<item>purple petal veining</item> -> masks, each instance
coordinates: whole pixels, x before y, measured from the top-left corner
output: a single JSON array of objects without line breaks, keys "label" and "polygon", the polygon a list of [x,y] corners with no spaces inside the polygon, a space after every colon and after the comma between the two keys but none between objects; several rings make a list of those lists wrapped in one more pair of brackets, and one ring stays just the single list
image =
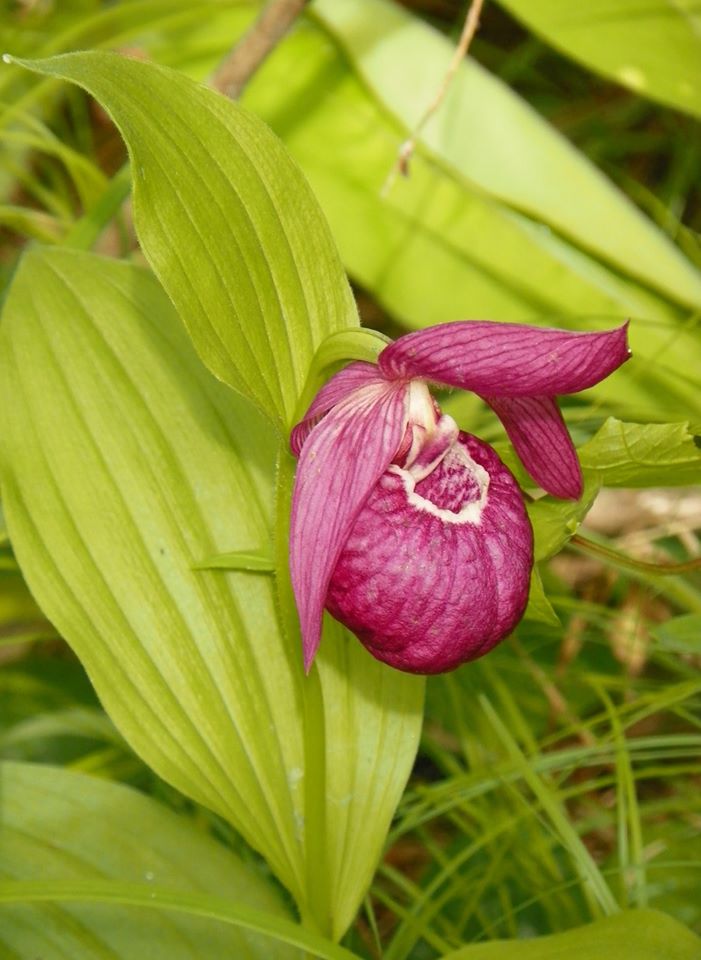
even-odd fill
[{"label": "purple petal veining", "polygon": [[305,668],[310,666],[319,643],[323,610],[330,578],[355,517],[372,489],[391,461],[401,441],[405,424],[405,390],[385,382],[363,386],[340,402],[311,431],[302,449],[296,474],[291,517],[290,544],[290,571],[302,628]]},{"label": "purple petal veining", "polygon": [[355,391],[364,386],[387,382],[379,374],[377,366],[366,362],[358,361],[350,364],[335,375],[319,390],[301,422],[294,427],[290,440],[290,446],[294,455],[298,456],[307,437],[315,425],[335,406]]},{"label": "purple petal veining", "polygon": [[355,519],[332,576],[326,603],[331,613],[353,631],[375,657],[402,670],[420,673],[443,672],[484,654],[515,627],[526,607],[533,556],[532,532],[518,484],[488,444],[462,432],[456,443],[429,476],[415,484],[410,473],[392,465],[383,475]]},{"label": "purple petal veining", "polygon": [[630,355],[627,345],[627,324],[611,331],[595,332],[574,332],[515,324],[484,321],[458,321],[432,327],[403,336],[383,350],[378,359],[379,368],[388,379],[420,377],[434,382],[457,387],[490,397],[553,396],[578,392],[596,384],[620,366]]},{"label": "purple petal veining", "polygon": [[486,397],[485,399],[498,415],[516,452],[527,470],[539,486],[554,496],[566,499],[577,499],[581,496],[583,487],[581,467],[573,444],[554,397]]}]

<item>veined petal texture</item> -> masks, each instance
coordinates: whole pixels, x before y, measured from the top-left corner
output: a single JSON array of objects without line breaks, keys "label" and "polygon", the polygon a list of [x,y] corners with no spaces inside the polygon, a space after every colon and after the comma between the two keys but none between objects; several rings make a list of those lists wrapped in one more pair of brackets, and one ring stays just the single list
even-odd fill
[{"label": "veined petal texture", "polygon": [[402,384],[377,383],[362,387],[341,401],[311,432],[301,452],[296,474],[292,505],[290,541],[290,570],[300,618],[306,669],[310,666],[319,643],[323,611],[329,581],[352,524],[371,490],[390,464],[400,444],[406,424],[406,387]]},{"label": "veined petal texture", "polygon": [[290,445],[293,454],[298,457],[304,443],[314,426],[336,405],[359,388],[374,383],[386,383],[376,365],[361,361],[357,361],[350,364],[336,374],[319,390],[300,423],[295,426],[291,434]]},{"label": "veined petal texture", "polygon": [[442,324],[403,336],[383,350],[377,363],[386,377],[418,377],[468,390],[489,397],[552,396],[577,392],[593,386],[618,368],[630,355],[627,344],[627,324],[613,330],[598,332],[573,332],[514,324],[475,320]]},{"label": "veined petal texture", "polygon": [[457,441],[436,468],[416,483],[409,472],[393,465],[384,473],[356,518],[331,578],[327,601],[330,612],[354,632],[375,657],[399,669],[426,674],[444,672],[487,652],[513,629],[526,607],[533,556],[532,532],[518,484],[491,447],[474,437],[461,432]]},{"label": "veined petal texture", "polygon": [[508,436],[523,464],[536,482],[551,495],[566,499],[577,499],[581,496],[583,485],[581,469],[575,448],[556,402],[552,397],[485,397],[486,402],[492,407],[502,421]]}]

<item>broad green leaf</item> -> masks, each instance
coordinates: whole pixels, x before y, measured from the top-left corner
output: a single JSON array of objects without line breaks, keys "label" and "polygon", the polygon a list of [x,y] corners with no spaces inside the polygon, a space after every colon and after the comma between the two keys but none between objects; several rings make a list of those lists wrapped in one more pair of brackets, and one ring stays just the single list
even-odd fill
[{"label": "broad green leaf", "polygon": [[580,6],[564,4],[559,0],[498,0],[501,4],[530,29],[565,54],[642,95],[701,117],[701,10],[697,0],[594,0]]},{"label": "broad green leaf", "polygon": [[[469,58],[457,71],[444,102],[420,135],[425,148],[473,187],[550,226],[584,248],[685,304],[701,304],[701,276],[659,231],[548,124],[498,80]],[[384,107],[406,128],[412,130],[439,89],[454,51],[453,43],[390,0],[317,0],[313,12],[347,52],[355,68]],[[610,230],[611,217],[615,217],[616,230]]]},{"label": "broad green leaf", "polygon": [[696,437],[691,433],[688,423],[644,424],[622,422],[609,417],[593,438],[578,450],[582,466],[597,471],[603,484],[611,486],[642,487],[658,485],[671,486],[689,485],[701,483],[701,448]]},{"label": "broad green leaf", "polygon": [[[304,950],[304,957],[322,960],[360,960],[357,955],[294,922],[276,917],[267,912],[209,894],[175,891],[150,885],[99,880],[59,882],[39,881],[10,881],[0,884],[0,904],[71,903],[88,903],[100,906],[126,906],[145,909],[148,913],[156,909],[197,918],[203,918],[210,923],[218,922],[268,937],[286,945]],[[168,954],[162,957],[167,960]]]},{"label": "broad green leaf", "polygon": [[195,570],[196,563],[225,552],[271,555],[273,484],[277,446],[273,428],[248,402],[214,380],[199,361],[172,307],[152,277],[141,269],[73,250],[32,251],[23,261],[6,302],[0,334],[2,494],[10,536],[24,574],[41,607],[81,658],[107,711],[126,740],[164,779],[228,819],[265,858],[294,896],[305,921],[337,938],[347,928],[369,883],[413,761],[421,723],[423,681],[382,666],[337,625],[328,625],[317,668],[305,679],[295,624],[278,619],[274,577],[259,573]]},{"label": "broad green leaf", "polygon": [[609,960],[696,960],[701,954],[701,940],[686,927],[668,915],[655,910],[630,910],[563,933],[530,939],[485,943],[469,946],[446,955],[442,960]]},{"label": "broad green leaf", "polygon": [[218,377],[250,398],[282,428],[289,426],[316,348],[328,334],[359,324],[352,295],[327,225],[308,184],[280,142],[260,120],[227,99],[170,70],[112,54],[92,51],[23,64],[36,71],[80,84],[99,100],[119,126],[131,156],[135,221],[142,248],[180,314],[203,360]]},{"label": "broad green leaf", "polygon": [[534,530],[534,553],[536,561],[547,559],[559,551],[577,531],[582,520],[592,505],[600,487],[600,482],[595,475],[587,474],[585,478],[585,488],[582,496],[578,501],[562,500],[548,495],[527,504],[528,513]]},{"label": "broad green leaf", "polygon": [[201,560],[194,564],[194,569],[223,569],[265,573],[275,573],[275,561],[271,553],[246,551],[238,551],[220,554]]},{"label": "broad green leaf", "polygon": [[[409,174],[383,199],[380,190],[395,160],[397,148],[421,112],[417,72],[427,85],[422,97],[429,100],[453,51],[449,42],[399,8],[373,0],[340,0],[339,5],[323,3],[310,8],[316,20],[295,31],[274,53],[248,86],[243,102],[266,119],[281,136],[310,179],[328,217],[348,270],[405,324],[414,328],[471,316],[579,328],[609,327],[632,315],[633,360],[594,392],[627,417],[672,416],[680,419],[698,406],[701,342],[676,300],[701,305],[701,275],[627,200],[523,102],[472,62],[462,68],[453,98],[436,121],[442,135],[429,147],[420,145]],[[480,183],[475,163],[499,180],[497,186],[519,191],[513,197],[495,195],[488,182]],[[423,73],[431,68],[436,85]],[[456,150],[454,138],[467,141]],[[647,266],[641,271],[643,248]]]},{"label": "broad green leaf", "polygon": [[560,627],[561,623],[558,616],[547,597],[537,565],[532,570],[527,608],[524,614],[524,619],[544,624],[551,627]]},{"label": "broad green leaf", "polygon": [[[146,895],[161,889],[208,894],[270,914],[271,922],[290,917],[278,893],[253,866],[245,864],[191,822],[132,789],[60,768],[7,762],[0,766],[0,891],[7,881],[52,881],[59,890],[62,883],[114,881],[140,884]],[[92,904],[0,904],[0,953],[4,957],[72,956],[81,960],[166,960],[199,960],[206,956],[262,960],[301,957],[300,952],[270,939],[196,917],[117,904],[108,909]]]},{"label": "broad green leaf", "polygon": [[663,649],[678,653],[698,655],[701,651],[701,614],[690,614],[676,617],[652,628],[651,632]]}]

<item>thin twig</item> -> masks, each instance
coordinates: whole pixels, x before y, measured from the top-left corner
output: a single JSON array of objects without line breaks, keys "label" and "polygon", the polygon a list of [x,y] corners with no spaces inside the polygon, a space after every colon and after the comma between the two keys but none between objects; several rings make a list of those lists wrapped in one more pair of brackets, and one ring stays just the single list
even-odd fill
[{"label": "thin twig", "polygon": [[255,22],[220,65],[210,81],[213,87],[232,99],[237,99],[241,94],[247,82],[288,31],[293,22],[302,11],[308,0],[270,0]]},{"label": "thin twig", "polygon": [[383,197],[388,194],[400,173],[404,176],[408,176],[410,160],[415,150],[419,138],[425,126],[444,100],[451,82],[460,64],[466,55],[471,42],[478,28],[484,0],[473,0],[468,10],[460,38],[438,91],[408,138],[400,146],[395,164],[389,173],[381,192]]}]

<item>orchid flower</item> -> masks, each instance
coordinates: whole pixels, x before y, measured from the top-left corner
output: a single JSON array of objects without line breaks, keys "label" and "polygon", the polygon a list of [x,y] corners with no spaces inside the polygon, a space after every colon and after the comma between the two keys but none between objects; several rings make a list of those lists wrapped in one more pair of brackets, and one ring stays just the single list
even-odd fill
[{"label": "orchid flower", "polygon": [[427,382],[474,391],[495,410],[526,470],[540,487],[557,497],[576,499],[582,494],[582,475],[576,452],[554,397],[590,388],[618,368],[629,356],[625,326],[605,332],[573,332],[486,321],[463,321],[439,325],[400,337],[381,351],[377,363],[352,362],[324,385],[291,435],[291,449],[299,457],[292,502],[290,549],[291,576],[301,623],[305,669],[309,670],[319,644],[324,608],[356,634],[373,656],[401,670],[426,674],[443,672],[484,654],[513,630],[525,611],[533,562],[533,537],[522,494],[513,476],[488,444],[459,430],[453,418],[442,413],[429,392]]}]

